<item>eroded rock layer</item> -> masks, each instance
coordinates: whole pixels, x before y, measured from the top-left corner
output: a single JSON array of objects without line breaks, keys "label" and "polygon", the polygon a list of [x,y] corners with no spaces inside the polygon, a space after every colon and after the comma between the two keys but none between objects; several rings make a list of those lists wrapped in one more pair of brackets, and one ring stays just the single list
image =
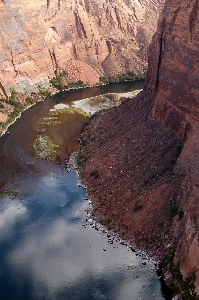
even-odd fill
[{"label": "eroded rock layer", "polygon": [[0,96],[8,95],[10,86],[14,86],[20,92],[30,92],[35,84],[48,85],[49,78],[54,77],[54,70],[59,69],[67,71],[69,80],[75,81],[80,79],[91,84],[98,82],[99,75],[125,73],[129,70],[139,73],[146,70],[146,49],[156,28],[159,11],[163,1],[140,0],[76,0],[65,1],[61,0],[37,0],[33,1],[21,0],[5,0],[0,2],[0,13],[1,17],[0,30]]}]

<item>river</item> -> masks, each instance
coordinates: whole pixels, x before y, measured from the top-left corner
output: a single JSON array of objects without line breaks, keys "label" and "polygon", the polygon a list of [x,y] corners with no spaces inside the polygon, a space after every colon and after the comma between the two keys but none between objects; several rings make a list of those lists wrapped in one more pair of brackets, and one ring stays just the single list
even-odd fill
[{"label": "river", "polygon": [[77,184],[76,173],[67,169],[64,157],[68,158],[71,152],[79,148],[77,139],[82,130],[84,120],[78,123],[76,119],[66,126],[60,128],[59,139],[67,140],[67,147],[63,142],[62,153],[62,159],[51,161],[41,160],[36,157],[33,145],[38,133],[35,126],[39,119],[46,115],[50,109],[59,103],[67,103],[89,97],[112,92],[119,93],[141,88],[142,83],[126,83],[106,86],[89,88],[82,90],[73,90],[58,94],[32,107],[23,113],[21,117],[9,128],[7,133],[0,138],[0,188],[5,190],[19,190],[17,196],[7,195],[0,199],[0,300],[38,300],[42,299],[49,300],[60,300],[64,299],[77,300],[107,299],[112,300],[129,300],[172,299],[171,294],[163,289],[152,261],[140,259],[131,249],[121,244],[119,240],[114,239],[113,243],[108,243],[107,234],[96,230],[85,221],[91,205],[90,201],[86,200],[86,191]]}]

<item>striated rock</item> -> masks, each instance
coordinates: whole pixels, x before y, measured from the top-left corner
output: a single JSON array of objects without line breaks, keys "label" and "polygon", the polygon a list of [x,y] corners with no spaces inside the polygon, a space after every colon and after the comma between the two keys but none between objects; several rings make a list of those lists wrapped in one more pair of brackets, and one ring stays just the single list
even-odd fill
[{"label": "striated rock", "polygon": [[113,1],[109,0],[76,0],[65,1],[59,0],[35,0],[34,2],[25,0],[5,0],[0,2],[0,13],[1,17],[0,32],[0,96],[8,95],[10,86],[14,86],[18,92],[29,93],[39,84],[48,87],[49,77],[53,78],[55,69],[67,70],[69,81],[82,80],[91,84],[98,82],[100,75],[122,73],[132,70],[138,73],[146,70],[146,51],[156,27],[159,11],[163,1],[153,0],[117,0]]}]

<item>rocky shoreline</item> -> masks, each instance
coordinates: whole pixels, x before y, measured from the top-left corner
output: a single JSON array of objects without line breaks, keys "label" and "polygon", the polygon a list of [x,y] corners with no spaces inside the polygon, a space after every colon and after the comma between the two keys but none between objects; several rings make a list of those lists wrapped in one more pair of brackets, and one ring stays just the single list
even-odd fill
[{"label": "rocky shoreline", "polygon": [[[85,185],[88,186],[88,194],[92,199],[94,206],[94,215],[99,219],[103,216],[102,220],[106,221],[110,218],[117,216],[117,212],[124,209],[122,217],[120,214],[120,221],[116,220],[116,225],[120,227],[129,227],[128,223],[131,219],[131,215],[128,211],[127,202],[128,200],[134,216],[141,215],[143,220],[144,208],[144,198],[148,195],[147,192],[152,193],[152,189],[159,190],[163,184],[171,185],[171,182],[179,180],[178,174],[172,174],[174,161],[177,159],[178,148],[181,144],[173,132],[152,119],[148,123],[146,100],[142,101],[142,94],[135,99],[127,99],[125,103],[123,102],[121,106],[102,113],[95,116],[86,128],[81,141],[82,146],[81,155],[81,160],[84,166],[81,170],[81,176]],[[174,146],[175,148],[170,147],[170,152],[165,153],[166,159],[157,153],[152,154],[156,159],[154,168],[150,170],[151,164],[151,160],[147,165],[143,166],[143,162],[139,161],[135,163],[134,159],[144,155],[148,156],[147,150],[152,146],[157,149],[158,146],[156,138],[160,139],[163,134],[167,133],[170,146]],[[140,125],[145,122],[143,129],[145,129],[147,141],[144,141],[137,131],[138,136],[132,136],[131,138],[138,138],[138,140],[134,140],[135,146],[131,144],[129,134],[136,129],[136,117],[141,119]],[[145,153],[142,153],[146,142],[151,140],[151,144],[147,146]],[[104,199],[97,199],[104,189],[105,194]],[[151,135],[155,126],[157,130],[157,137]],[[135,244],[142,243],[141,234],[138,243],[138,239]],[[124,123],[117,124],[121,117],[124,121]],[[130,157],[130,153],[135,150],[135,156]],[[140,203],[134,201],[141,196]],[[137,184],[132,181],[135,176],[137,180]],[[132,237],[131,230],[129,230],[128,236]],[[141,168],[142,174],[139,174],[139,167]],[[156,257],[161,257],[158,252]],[[140,102],[142,107],[138,108]],[[119,178],[116,173],[121,174]],[[170,165],[167,163],[170,158]],[[109,122],[111,117],[113,122]],[[119,132],[117,127],[121,127]],[[165,143],[167,149],[169,145]],[[128,215],[129,220],[125,220]],[[112,224],[106,224],[111,227]],[[126,230],[123,235],[126,236]],[[149,169],[146,173],[147,166]],[[148,128],[151,124],[152,128]],[[162,160],[160,165],[160,159]],[[122,201],[116,201],[122,199]]]},{"label": "rocky shoreline", "polygon": [[[176,266],[173,255],[178,246],[181,231],[176,233],[176,229],[181,227],[184,220],[175,197],[176,190],[182,184],[183,175],[173,170],[182,148],[182,144],[173,131],[150,116],[151,104],[149,94],[143,90],[135,99],[127,98],[120,106],[94,116],[86,128],[81,138],[80,171],[82,182],[87,188],[88,197],[92,200],[93,208],[92,212],[94,217],[111,231],[116,232],[125,240],[129,241],[133,249],[139,248],[144,250],[160,262],[165,281],[178,295],[175,299],[195,299],[191,281],[190,285],[181,277],[178,282],[172,273]],[[185,284],[187,291],[182,289]]]}]

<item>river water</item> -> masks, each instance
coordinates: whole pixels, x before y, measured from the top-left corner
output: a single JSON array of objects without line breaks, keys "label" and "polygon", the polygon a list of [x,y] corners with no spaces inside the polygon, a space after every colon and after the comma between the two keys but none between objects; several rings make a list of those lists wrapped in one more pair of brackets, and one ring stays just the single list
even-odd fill
[{"label": "river water", "polygon": [[[89,200],[85,200],[86,191],[78,185],[75,172],[69,171],[63,160],[51,161],[40,160],[36,158],[33,145],[38,133],[35,129],[35,125],[39,119],[47,114],[49,110],[59,103],[65,103],[109,92],[125,92],[142,88],[140,83],[126,83],[101,87],[89,88],[82,90],[74,90],[59,94],[38,104],[24,112],[21,117],[9,129],[7,133],[0,138],[0,188],[18,190],[18,196],[4,196],[0,201],[0,300],[38,300],[42,299],[49,300],[74,300],[110,299],[108,300],[171,299],[171,295],[165,293],[154,269],[154,265],[151,261],[138,259],[133,251],[114,239],[113,244],[108,243],[107,234],[96,230],[90,225],[85,222],[90,206]],[[62,156],[67,158],[70,152],[78,150],[77,139],[82,130],[84,120],[80,122],[78,129],[76,119],[62,129],[62,134],[58,137],[67,141],[67,147],[63,142],[62,149]]]}]

